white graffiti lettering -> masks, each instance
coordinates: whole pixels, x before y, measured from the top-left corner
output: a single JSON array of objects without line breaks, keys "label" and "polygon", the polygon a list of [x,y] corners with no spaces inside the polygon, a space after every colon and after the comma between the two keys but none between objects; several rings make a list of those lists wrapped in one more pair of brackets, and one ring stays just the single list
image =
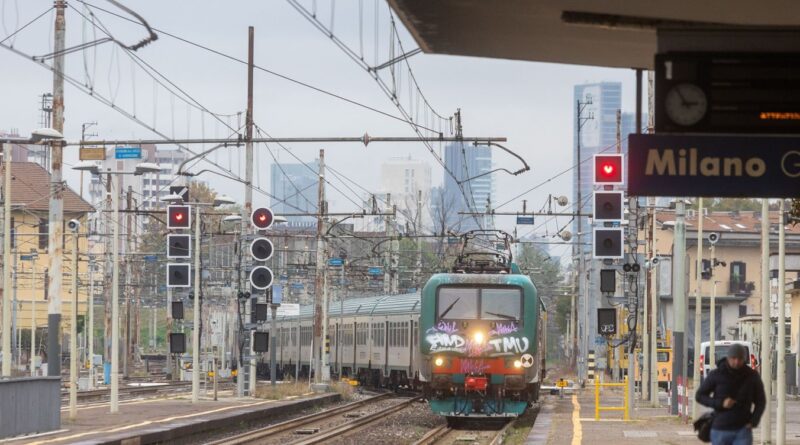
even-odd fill
[{"label": "white graffiti lettering", "polygon": [[427,335],[426,340],[430,345],[430,350],[433,352],[452,351],[463,352],[466,342],[464,338],[459,335],[442,333],[434,333],[436,334]]}]

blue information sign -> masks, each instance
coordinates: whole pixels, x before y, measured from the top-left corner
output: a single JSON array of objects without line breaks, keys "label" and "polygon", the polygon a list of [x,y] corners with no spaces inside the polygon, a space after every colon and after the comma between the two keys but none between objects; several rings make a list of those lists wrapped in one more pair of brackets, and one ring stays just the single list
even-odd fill
[{"label": "blue information sign", "polygon": [[270,288],[272,289],[272,299],[271,303],[275,305],[280,305],[282,302],[282,286],[280,285],[274,285]]},{"label": "blue information sign", "polygon": [[305,286],[301,283],[292,283],[291,286],[292,289],[303,289],[304,287]]},{"label": "blue information sign", "polygon": [[142,151],[141,147],[115,147],[115,159],[142,159]]},{"label": "blue information sign", "polygon": [[342,266],[343,264],[343,259],[341,258],[332,258],[328,260],[328,265],[331,266]]},{"label": "blue information sign", "polygon": [[157,260],[157,256],[155,255],[146,255],[143,257],[145,262],[156,262]]},{"label": "blue information sign", "polygon": [[796,197],[800,182],[800,138],[788,136],[694,135],[637,135],[629,137],[628,173],[628,190],[631,195],[650,196],[755,197],[770,198]]},{"label": "blue information sign", "polygon": [[517,216],[516,220],[516,224],[521,225],[533,225],[534,223],[534,217],[532,216]]},{"label": "blue information sign", "polygon": [[381,275],[383,274],[383,270],[382,267],[370,267],[368,270],[368,274],[371,275]]}]

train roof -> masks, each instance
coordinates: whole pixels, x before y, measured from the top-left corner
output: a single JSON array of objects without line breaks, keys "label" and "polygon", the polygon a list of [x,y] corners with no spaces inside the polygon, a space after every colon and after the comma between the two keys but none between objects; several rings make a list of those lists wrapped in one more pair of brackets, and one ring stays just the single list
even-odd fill
[{"label": "train roof", "polygon": [[[413,293],[393,295],[380,295],[376,296],[346,299],[341,303],[338,301],[330,301],[329,308],[329,316],[339,316],[341,312],[345,316],[389,314],[407,313],[419,311],[420,299],[420,293]],[[312,318],[314,305],[300,305],[300,318]],[[278,320],[293,319],[293,316],[276,317]]]}]

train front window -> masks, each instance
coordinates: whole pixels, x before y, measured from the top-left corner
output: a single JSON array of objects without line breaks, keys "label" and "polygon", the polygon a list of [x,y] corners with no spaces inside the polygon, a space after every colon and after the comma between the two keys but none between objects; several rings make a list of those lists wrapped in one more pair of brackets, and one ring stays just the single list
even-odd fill
[{"label": "train front window", "polygon": [[499,321],[503,320],[512,321],[519,321],[521,318],[521,290],[517,288],[484,288],[481,293],[481,311],[480,318],[484,320],[494,320]]},{"label": "train front window", "polygon": [[438,294],[437,319],[476,319],[478,316],[478,306],[479,290],[475,289],[455,287],[449,288],[441,288]]}]

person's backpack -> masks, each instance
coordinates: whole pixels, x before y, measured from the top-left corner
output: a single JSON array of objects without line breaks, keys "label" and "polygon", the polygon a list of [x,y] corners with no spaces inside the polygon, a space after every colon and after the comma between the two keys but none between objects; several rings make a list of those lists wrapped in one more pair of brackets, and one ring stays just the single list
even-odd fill
[{"label": "person's backpack", "polygon": [[702,415],[693,423],[693,427],[697,434],[698,439],[704,442],[711,442],[710,435],[714,416],[714,412],[707,412]]}]

